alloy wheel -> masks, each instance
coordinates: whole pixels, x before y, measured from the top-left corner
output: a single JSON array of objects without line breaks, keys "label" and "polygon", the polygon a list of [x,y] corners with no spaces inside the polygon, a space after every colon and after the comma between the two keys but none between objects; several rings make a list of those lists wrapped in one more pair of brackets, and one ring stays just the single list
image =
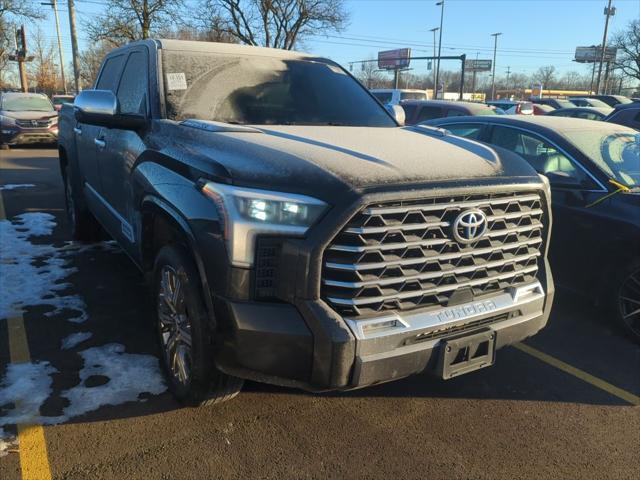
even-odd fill
[{"label": "alloy wheel", "polygon": [[189,320],[188,311],[186,307],[184,285],[177,273],[171,266],[164,265],[160,273],[160,284],[158,292],[158,326],[160,333],[165,360],[168,371],[181,386],[187,386],[191,381],[192,358],[191,325]]},{"label": "alloy wheel", "polygon": [[622,284],[619,295],[619,305],[620,313],[624,322],[631,331],[638,336],[640,336],[640,269],[629,275]]}]

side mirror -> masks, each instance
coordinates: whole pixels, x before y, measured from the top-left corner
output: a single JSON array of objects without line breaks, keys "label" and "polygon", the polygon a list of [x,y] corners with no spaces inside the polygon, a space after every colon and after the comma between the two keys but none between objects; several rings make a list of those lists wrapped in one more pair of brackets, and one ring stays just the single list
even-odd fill
[{"label": "side mirror", "polygon": [[404,110],[401,106],[388,104],[385,107],[389,113],[393,116],[396,121],[400,126],[404,126],[406,118]]},{"label": "side mirror", "polygon": [[78,122],[111,128],[116,128],[130,130],[138,129],[146,124],[146,119],[144,115],[134,114],[121,114],[117,98],[111,91],[105,90],[83,90],[75,99],[73,104],[74,108],[75,117]]}]

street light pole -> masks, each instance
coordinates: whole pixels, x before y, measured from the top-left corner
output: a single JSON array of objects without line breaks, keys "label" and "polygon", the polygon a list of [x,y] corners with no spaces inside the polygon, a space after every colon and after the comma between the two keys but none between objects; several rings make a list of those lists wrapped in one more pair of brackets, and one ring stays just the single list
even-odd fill
[{"label": "street light pole", "polygon": [[616,9],[612,5],[612,0],[608,0],[608,7],[605,8],[605,12],[606,18],[602,44],[601,49],[601,53],[598,72],[596,89],[596,93],[599,94],[601,93],[601,81],[603,66],[605,59],[606,49],[608,30],[609,21],[611,16],[615,14]]},{"label": "street light pole", "polygon": [[436,70],[435,65],[433,65],[436,61],[435,56],[436,58],[436,33],[441,29],[437,27],[434,28],[429,31],[434,33],[433,34],[433,54],[434,58],[432,62],[433,67],[433,82],[434,86],[433,91],[434,95],[432,96],[435,98],[437,94],[436,80]]},{"label": "street light pole", "polygon": [[64,70],[64,65],[63,52],[60,33],[59,20],[57,8],[57,0],[53,0],[50,2],[41,2],[41,5],[47,5],[52,7],[54,11],[57,35],[60,64],[61,80],[62,80],[63,88],[64,93],[67,94],[67,88]]},{"label": "street light pole", "polygon": [[494,50],[492,70],[492,80],[491,99],[495,101],[495,93],[496,73],[496,65],[497,49],[497,45],[498,37],[502,35],[502,33],[494,33],[490,35],[494,37]]},{"label": "street light pole", "polygon": [[435,4],[438,6],[441,6],[441,17],[439,31],[438,56],[435,79],[435,94],[436,100],[438,97],[439,84],[440,70],[440,60],[442,45],[443,22],[444,12],[444,7],[445,1],[443,0]]}]

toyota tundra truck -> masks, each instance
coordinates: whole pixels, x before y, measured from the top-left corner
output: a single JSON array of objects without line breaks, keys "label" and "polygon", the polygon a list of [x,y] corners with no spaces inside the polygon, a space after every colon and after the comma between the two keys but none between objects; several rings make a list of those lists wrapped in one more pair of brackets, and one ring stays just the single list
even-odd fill
[{"label": "toyota tundra truck", "polygon": [[295,52],[227,44],[166,40],[143,40],[115,49],[105,57],[95,84],[61,109],[59,156],[73,238],[80,241],[96,240],[105,232],[112,236],[150,280],[154,305],[154,322],[168,384],[174,395],[187,405],[213,404],[235,396],[246,379],[313,391],[346,390],[374,385],[423,372],[447,379],[494,364],[497,349],[535,335],[547,322],[555,289],[547,260],[551,224],[549,183],[517,155],[437,131],[426,136],[418,127],[405,127],[341,66],[329,60]]}]

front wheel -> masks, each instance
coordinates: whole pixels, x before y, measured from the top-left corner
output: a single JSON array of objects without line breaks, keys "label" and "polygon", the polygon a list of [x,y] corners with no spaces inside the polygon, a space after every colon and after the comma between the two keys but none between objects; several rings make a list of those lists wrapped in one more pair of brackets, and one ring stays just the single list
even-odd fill
[{"label": "front wheel", "polygon": [[635,265],[635,267],[626,272],[622,277],[617,290],[617,296],[616,300],[617,306],[616,312],[621,323],[627,331],[636,341],[640,342],[640,265]]},{"label": "front wheel", "polygon": [[223,373],[216,368],[213,360],[214,332],[209,322],[201,291],[198,272],[190,256],[181,246],[169,245],[162,248],[156,257],[154,276],[154,285],[156,309],[156,324],[163,365],[169,384],[169,388],[176,398],[187,405],[196,406],[209,405],[229,400],[240,392],[244,380]]}]

